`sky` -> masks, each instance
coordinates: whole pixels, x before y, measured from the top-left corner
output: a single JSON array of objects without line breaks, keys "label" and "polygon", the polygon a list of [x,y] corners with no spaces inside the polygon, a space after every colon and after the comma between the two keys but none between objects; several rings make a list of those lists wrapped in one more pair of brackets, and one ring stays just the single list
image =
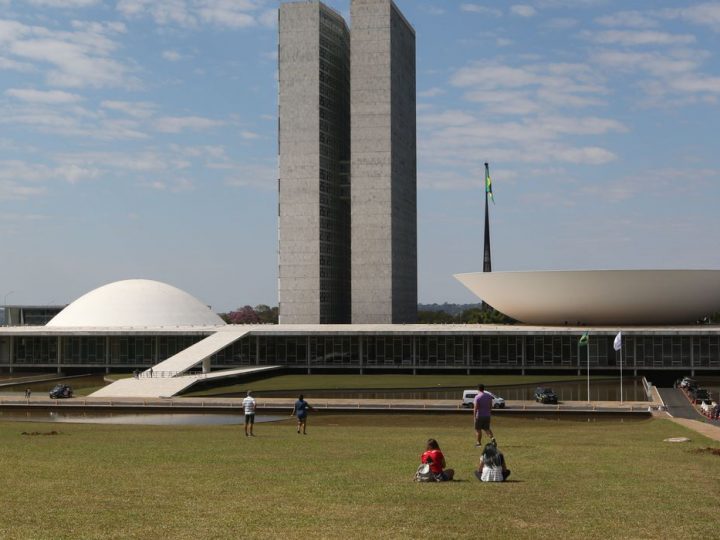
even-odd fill
[{"label": "sky", "polygon": [[[633,268],[720,268],[720,151],[720,2],[572,0],[497,1],[395,0],[417,32],[418,197],[418,297],[421,302],[473,302],[478,300],[451,276],[482,269],[483,163],[489,161],[496,204],[490,207],[494,270]],[[245,304],[277,304],[277,2],[265,0],[0,0],[0,296],[9,304],[64,304],[103,284],[126,278],[158,279],[187,291],[222,312]],[[330,0],[326,2],[349,18],[349,0]]]}]

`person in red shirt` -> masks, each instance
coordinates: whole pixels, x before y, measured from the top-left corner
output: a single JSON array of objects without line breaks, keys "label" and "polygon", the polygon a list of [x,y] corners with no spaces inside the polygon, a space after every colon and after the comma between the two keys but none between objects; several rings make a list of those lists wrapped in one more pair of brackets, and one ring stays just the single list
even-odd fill
[{"label": "person in red shirt", "polygon": [[434,439],[429,439],[427,442],[426,450],[421,457],[421,463],[426,463],[430,465],[430,471],[434,474],[437,481],[449,481],[453,479],[454,475],[454,469],[445,469],[446,465],[445,459],[437,441]]}]

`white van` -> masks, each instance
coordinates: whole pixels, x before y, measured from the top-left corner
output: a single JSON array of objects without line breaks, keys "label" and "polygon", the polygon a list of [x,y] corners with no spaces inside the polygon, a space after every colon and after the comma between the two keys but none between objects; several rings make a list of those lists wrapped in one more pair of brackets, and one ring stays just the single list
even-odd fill
[{"label": "white van", "polygon": [[[469,408],[473,407],[475,398],[479,392],[478,390],[463,390],[462,406]],[[485,393],[488,393],[493,399],[493,408],[505,408],[505,401],[503,398],[496,396],[490,392],[489,393],[486,389]]]}]

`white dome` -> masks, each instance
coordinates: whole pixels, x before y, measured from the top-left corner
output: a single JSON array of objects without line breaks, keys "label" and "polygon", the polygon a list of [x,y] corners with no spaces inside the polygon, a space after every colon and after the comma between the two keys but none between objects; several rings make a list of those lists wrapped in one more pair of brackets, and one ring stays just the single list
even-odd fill
[{"label": "white dome", "polygon": [[687,324],[720,310],[720,270],[591,270],[583,271],[490,272],[458,274],[456,278],[480,298],[499,311],[521,322],[540,325],[587,324],[596,325]]},{"label": "white dome", "polygon": [[112,283],[98,288],[82,296],[66,307],[46,325],[53,327],[164,327],[187,326],[216,326],[226,324],[212,310],[190,294],[162,282],[140,279],[131,279]]}]

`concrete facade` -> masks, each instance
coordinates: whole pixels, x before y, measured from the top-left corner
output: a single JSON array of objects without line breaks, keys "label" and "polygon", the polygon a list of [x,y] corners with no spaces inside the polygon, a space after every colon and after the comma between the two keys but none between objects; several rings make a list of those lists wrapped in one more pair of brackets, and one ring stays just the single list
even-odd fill
[{"label": "concrete facade", "polygon": [[391,0],[353,0],[351,4],[352,29],[351,40],[351,169],[352,323],[407,323],[416,321],[417,309],[416,141],[415,32]]},{"label": "concrete facade", "polygon": [[279,267],[278,289],[280,322],[292,324],[309,323],[350,323],[350,221],[348,175],[350,152],[349,118],[350,110],[349,33],[346,23],[338,13],[318,2],[282,4],[279,14]]}]

